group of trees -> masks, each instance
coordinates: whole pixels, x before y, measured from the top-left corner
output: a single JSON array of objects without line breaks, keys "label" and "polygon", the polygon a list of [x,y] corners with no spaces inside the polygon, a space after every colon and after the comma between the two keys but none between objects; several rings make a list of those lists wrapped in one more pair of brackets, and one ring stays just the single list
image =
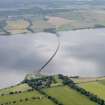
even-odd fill
[{"label": "group of trees", "polygon": [[22,93],[24,91],[16,91],[12,92],[12,91],[7,94],[2,93],[1,96],[8,95],[12,95]]},{"label": "group of trees", "polygon": [[63,80],[63,84],[66,85],[67,85],[71,88],[72,88],[82,94],[86,96],[91,100],[95,102],[99,105],[105,105],[105,101],[96,95],[95,95],[92,93],[88,91],[83,88],[78,86],[78,85],[74,83],[74,81],[69,78],[69,77],[61,75],[59,75],[59,78]]},{"label": "group of trees", "polygon": [[[40,89],[45,88],[47,88],[51,86],[51,84],[54,80],[55,79],[51,76],[47,76],[49,77],[45,77],[36,79],[27,80],[27,79],[22,82],[29,84],[28,85],[32,87],[32,90],[34,90],[34,89],[38,91],[39,93],[43,95],[57,105],[65,105],[60,102],[55,98],[49,95]],[[29,89],[29,91],[30,91],[30,90]]]},{"label": "group of trees", "polygon": [[56,28],[46,28],[48,29],[44,29],[44,32],[56,33]]},{"label": "group of trees", "polygon": [[33,89],[28,89],[25,91],[12,91],[7,94],[2,93],[1,96],[10,95],[20,94],[26,92],[30,92],[35,90]]},{"label": "group of trees", "polygon": [[24,102],[22,101],[26,102],[30,100],[31,99],[35,100],[39,100],[43,98],[44,97],[38,97],[40,96],[34,97],[34,96],[30,98],[26,98],[18,100],[19,101],[16,100],[3,103],[0,104],[1,105],[7,105],[16,104],[18,102]]},{"label": "group of trees", "polygon": [[44,96],[50,100],[57,105],[65,105],[63,103],[59,102],[56,98],[49,95],[45,92],[41,90],[38,90],[40,94],[44,95]]},{"label": "group of trees", "polygon": [[3,93],[2,92],[1,96],[9,95],[13,95],[18,94],[29,91],[33,91],[33,89],[29,89],[25,91],[11,91],[8,93],[7,94]]},{"label": "group of trees", "polygon": [[50,86],[52,82],[52,77],[50,76],[41,78],[35,79],[28,80],[26,79],[22,82],[26,83],[34,89],[41,89],[46,87],[50,87]]},{"label": "group of trees", "polygon": [[[38,97],[33,96],[33,97],[21,99],[17,101],[18,100],[6,102],[5,103],[1,103],[0,105],[7,105],[16,104],[18,102],[29,101],[31,99],[36,100],[37,99],[38,100],[44,98],[42,97],[36,96]],[[35,90],[33,89],[28,89],[25,91],[16,91],[12,92],[12,91],[7,94],[2,93],[1,96],[8,95],[13,95],[25,92],[30,92]]]},{"label": "group of trees", "polygon": [[13,92],[9,92],[10,95],[22,93],[22,91],[15,91]]}]

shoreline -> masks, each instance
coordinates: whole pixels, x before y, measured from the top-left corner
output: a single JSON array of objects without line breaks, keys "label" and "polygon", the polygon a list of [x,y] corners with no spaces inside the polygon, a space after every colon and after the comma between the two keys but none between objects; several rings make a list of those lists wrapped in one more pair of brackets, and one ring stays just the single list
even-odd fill
[{"label": "shoreline", "polygon": [[[105,27],[101,28],[83,28],[73,29],[67,30],[57,31],[58,33],[65,32],[77,31],[88,30],[94,30],[105,29]],[[42,31],[36,32],[32,32],[32,31],[29,33],[23,33],[11,34],[9,33],[8,35],[6,34],[0,34],[0,36],[12,36],[21,35],[25,35],[34,34],[41,33],[45,33],[47,32]],[[46,33],[50,33],[51,32],[49,32]],[[29,28],[29,27],[28,26],[28,28]]]}]

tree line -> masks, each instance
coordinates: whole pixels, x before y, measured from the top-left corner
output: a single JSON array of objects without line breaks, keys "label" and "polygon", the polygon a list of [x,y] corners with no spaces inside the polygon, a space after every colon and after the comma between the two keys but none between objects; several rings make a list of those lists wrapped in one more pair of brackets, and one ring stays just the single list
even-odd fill
[{"label": "tree line", "polygon": [[63,84],[66,85],[67,85],[71,88],[75,90],[83,95],[84,95],[90,99],[90,100],[95,102],[99,105],[105,105],[105,101],[96,95],[90,92],[79,86],[75,83],[74,82],[73,80],[66,76],[60,75],[59,74],[59,78],[63,80]]},{"label": "tree line", "polygon": [[21,99],[17,101],[17,100],[5,102],[6,103],[1,103],[0,105],[7,105],[16,104],[17,102],[21,102],[19,103],[24,102],[30,101],[30,99],[35,100],[39,100],[43,99],[42,95],[41,97],[39,96],[35,97],[37,96],[34,96],[29,98],[27,97],[23,99]]},{"label": "tree line", "polygon": [[50,100],[57,105],[65,105],[63,103],[59,101],[54,97],[49,95],[45,92],[41,90],[37,90],[40,94],[44,95],[46,98]]},{"label": "tree line", "polygon": [[34,91],[34,89],[28,89],[24,91],[10,91],[8,94],[2,93],[1,96],[10,95],[14,95],[23,93],[28,92]]},{"label": "tree line", "polygon": [[45,77],[36,79],[26,80],[28,79],[24,80],[24,83],[26,83],[31,87],[32,87],[33,90],[37,90],[37,91],[48,99],[50,100],[57,105],[65,105],[63,103],[58,101],[55,97],[49,95],[45,92],[41,90],[44,88],[50,88],[51,85],[54,80],[55,79],[51,76],[49,76]]}]

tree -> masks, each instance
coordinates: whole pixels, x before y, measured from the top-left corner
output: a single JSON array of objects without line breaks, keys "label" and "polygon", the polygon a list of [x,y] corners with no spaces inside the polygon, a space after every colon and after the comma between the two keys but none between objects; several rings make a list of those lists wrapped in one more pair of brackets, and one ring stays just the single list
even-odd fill
[{"label": "tree", "polygon": [[28,101],[30,99],[26,98],[25,97],[25,101]]},{"label": "tree", "polygon": [[2,96],[4,96],[3,92],[1,95]]},{"label": "tree", "polygon": [[8,93],[11,95],[12,95],[15,93],[13,92]]},{"label": "tree", "polygon": [[17,101],[13,101],[13,104],[17,103],[15,102]]},{"label": "tree", "polygon": [[21,102],[24,100],[20,99],[20,103]]}]

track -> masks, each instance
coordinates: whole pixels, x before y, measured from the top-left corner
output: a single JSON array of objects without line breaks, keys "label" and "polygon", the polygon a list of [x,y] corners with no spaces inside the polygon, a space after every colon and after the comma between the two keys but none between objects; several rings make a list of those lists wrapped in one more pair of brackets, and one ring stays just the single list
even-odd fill
[{"label": "track", "polygon": [[43,66],[39,69],[37,73],[40,74],[42,72],[40,71],[44,71],[43,70],[53,59],[56,55],[59,50],[60,46],[60,41],[59,34],[56,32],[55,34],[57,38],[58,43],[57,46],[57,47],[54,53],[53,54]]}]

